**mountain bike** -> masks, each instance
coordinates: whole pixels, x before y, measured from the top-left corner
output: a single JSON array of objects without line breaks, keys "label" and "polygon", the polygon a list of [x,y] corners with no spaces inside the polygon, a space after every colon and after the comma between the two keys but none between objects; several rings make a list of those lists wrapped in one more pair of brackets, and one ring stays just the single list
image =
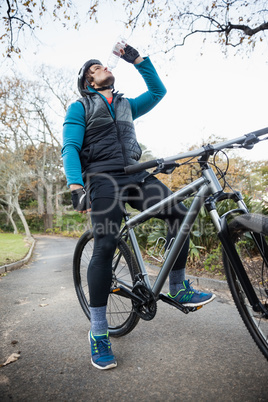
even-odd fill
[{"label": "mountain bike", "polygon": [[[209,144],[195,150],[169,157],[140,163],[126,167],[125,172],[129,174],[151,168],[156,169],[149,174],[171,173],[183,164],[192,162],[197,157],[201,176],[151,207],[136,215],[131,216],[126,212],[113,262],[113,276],[107,309],[107,316],[110,335],[117,337],[125,335],[134,329],[140,319],[151,320],[156,316],[158,300],[170,304],[185,314],[196,311],[198,308],[187,307],[173,300],[161,292],[175,261],[192,229],[195,221],[203,206],[216,229],[218,238],[221,243],[224,269],[229,287],[235,303],[245,325],[264,356],[268,359],[268,216],[249,212],[240,192],[232,190],[227,181],[226,176],[216,165],[215,156],[225,148],[241,148],[252,149],[256,143],[268,139],[268,127],[239,137],[212,145]],[[191,197],[191,204],[176,236],[166,249],[162,266],[153,283],[146,269],[134,230],[139,224],[143,223],[163,209],[183,201]],[[73,261],[73,274],[75,287],[79,302],[86,316],[90,320],[89,302],[90,303],[87,280],[87,269],[92,255],[94,238],[91,230],[83,234],[76,245]],[[217,208],[226,199],[233,200],[235,207],[220,215]],[[213,162],[208,162],[213,155]],[[219,183],[222,178],[224,184]]]}]

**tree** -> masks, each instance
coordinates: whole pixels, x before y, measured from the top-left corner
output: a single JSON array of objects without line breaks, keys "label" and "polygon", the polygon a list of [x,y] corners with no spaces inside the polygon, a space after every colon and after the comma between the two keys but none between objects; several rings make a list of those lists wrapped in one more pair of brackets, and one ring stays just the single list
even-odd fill
[{"label": "tree", "polygon": [[[0,173],[1,177],[0,186],[0,200],[1,208],[7,215],[12,224],[14,229],[14,233],[17,233],[17,228],[13,218],[13,213],[16,211],[23,224],[26,236],[31,238],[31,235],[29,227],[19,203],[19,196],[22,188],[26,186],[29,180],[31,175],[30,171],[26,165],[21,163],[21,161],[16,158],[16,154],[11,156],[12,155],[8,152],[1,153],[0,166]],[[15,156],[15,160],[13,159]]]},{"label": "tree", "polygon": [[[69,85],[62,86],[58,78],[63,73],[43,66],[37,73],[38,85],[35,80],[30,81],[19,77],[9,78],[4,76],[0,83],[0,150],[11,156],[10,160],[16,156],[16,169],[13,173],[18,175],[27,168],[31,173],[27,181],[27,187],[38,201],[38,212],[43,217],[45,229],[52,228],[52,220],[54,212],[59,205],[60,194],[67,191],[62,165],[60,140],[63,120],[68,104],[73,96],[72,90],[68,89]],[[4,187],[9,186],[8,177],[9,167],[6,163],[2,168],[6,173],[7,180]],[[68,72],[64,71],[65,82],[68,83]],[[19,197],[21,195],[22,185],[17,188]]]},{"label": "tree", "polygon": [[267,161],[260,161],[257,163],[253,163],[253,168],[249,174],[247,184],[247,188],[251,196],[256,200],[258,204],[256,205],[263,213],[267,213],[268,205],[268,165]]},{"label": "tree", "polygon": [[[239,191],[245,196],[250,197],[254,200],[262,199],[266,201],[267,188],[268,184],[268,169],[266,161],[252,162],[241,157],[231,151],[225,152],[219,152],[214,159],[210,158],[209,162],[213,168],[218,178],[220,178],[222,187],[226,192],[234,190]],[[179,160],[180,167],[174,171],[171,175],[162,174],[158,174],[158,178],[174,192],[200,176],[200,167],[198,162],[198,158],[192,158],[189,160]],[[204,143],[211,144],[223,141],[225,139],[213,136],[210,136]],[[201,144],[195,146],[190,148],[189,151],[203,146]]]},{"label": "tree", "polygon": [[134,29],[139,26],[143,27],[147,25],[152,26],[156,29],[156,38],[161,39],[161,45],[164,41],[166,53],[177,46],[182,46],[190,36],[200,34],[202,35],[204,40],[211,34],[214,40],[224,47],[229,46],[236,47],[238,46],[246,48],[255,46],[257,40],[261,41],[264,39],[265,31],[268,30],[268,9],[266,1],[256,0],[210,0],[174,1],[168,0],[164,1],[145,0],[141,0],[137,2],[129,1],[124,2],[127,15],[126,25]]},{"label": "tree", "polygon": [[[161,45],[161,49],[167,52],[179,46],[183,46],[190,36],[200,34],[204,40],[209,36],[213,36],[213,40],[221,45],[225,50],[227,46],[237,47],[245,49],[254,48],[257,41],[263,41],[265,33],[268,29],[268,8],[265,0],[162,0],[123,0],[125,1],[114,0],[114,5],[117,9],[119,15],[124,14],[123,21],[127,27],[134,30],[138,28],[152,27],[154,35]],[[43,28],[47,17],[60,23],[67,28],[79,29],[80,20],[75,1],[67,0],[52,0],[48,2],[44,0],[37,2],[33,0],[3,0],[0,10],[0,18],[3,22],[0,34],[0,40],[6,48],[5,53],[9,56],[15,53],[20,54],[21,50],[20,39],[22,33],[30,33],[35,35],[36,31]],[[101,21],[101,16],[107,3],[112,7],[111,1],[105,0],[91,0],[88,7],[88,19],[96,22]]]},{"label": "tree", "polygon": [[71,0],[54,0],[50,1],[42,0],[38,1],[34,0],[3,0],[0,5],[0,16],[2,29],[0,32],[0,41],[6,48],[5,52],[9,57],[14,53],[21,54],[20,41],[21,34],[30,34],[35,35],[37,30],[42,29],[45,24],[46,17],[50,17],[53,22],[60,21],[64,27],[68,27],[72,20],[71,24],[76,30],[79,25],[77,12]]},{"label": "tree", "polygon": [[140,146],[142,151],[142,155],[140,161],[138,162],[146,162],[146,161],[154,159],[154,157],[151,151],[152,150],[149,150],[146,146],[141,143],[139,143]]}]

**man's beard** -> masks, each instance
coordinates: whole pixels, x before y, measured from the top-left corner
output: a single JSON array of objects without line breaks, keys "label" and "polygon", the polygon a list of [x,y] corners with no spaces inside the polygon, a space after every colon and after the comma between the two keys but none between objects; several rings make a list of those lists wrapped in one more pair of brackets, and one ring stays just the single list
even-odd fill
[{"label": "man's beard", "polygon": [[115,79],[115,77],[114,76],[110,76],[100,82],[98,84],[99,89],[101,87],[107,86],[114,85]]}]

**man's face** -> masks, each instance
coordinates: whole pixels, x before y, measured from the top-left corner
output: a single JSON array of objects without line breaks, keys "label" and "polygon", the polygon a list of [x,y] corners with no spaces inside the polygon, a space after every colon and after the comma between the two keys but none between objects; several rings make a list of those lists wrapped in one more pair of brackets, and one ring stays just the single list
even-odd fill
[{"label": "man's face", "polygon": [[115,79],[113,75],[107,68],[103,66],[98,64],[95,64],[90,67],[90,74],[92,78],[91,86],[95,88],[95,89],[103,87],[103,86],[112,85],[114,84]]}]

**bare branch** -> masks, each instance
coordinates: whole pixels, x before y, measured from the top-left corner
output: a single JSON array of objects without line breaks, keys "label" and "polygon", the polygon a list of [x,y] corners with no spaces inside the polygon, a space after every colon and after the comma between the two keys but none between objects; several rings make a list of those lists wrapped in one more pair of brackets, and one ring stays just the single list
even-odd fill
[{"label": "bare branch", "polygon": [[135,17],[128,21],[128,25],[133,25],[131,24],[135,21],[134,25],[134,29],[139,18],[145,7],[146,1],[148,0],[143,0],[143,3],[138,13]]},{"label": "bare branch", "polygon": [[240,30],[244,32],[247,36],[252,36],[259,32],[266,30],[268,30],[268,23],[264,23],[260,25],[255,28],[250,28],[250,27],[245,25],[233,24],[229,23],[225,29],[226,34],[229,35],[229,33],[233,30]]}]

